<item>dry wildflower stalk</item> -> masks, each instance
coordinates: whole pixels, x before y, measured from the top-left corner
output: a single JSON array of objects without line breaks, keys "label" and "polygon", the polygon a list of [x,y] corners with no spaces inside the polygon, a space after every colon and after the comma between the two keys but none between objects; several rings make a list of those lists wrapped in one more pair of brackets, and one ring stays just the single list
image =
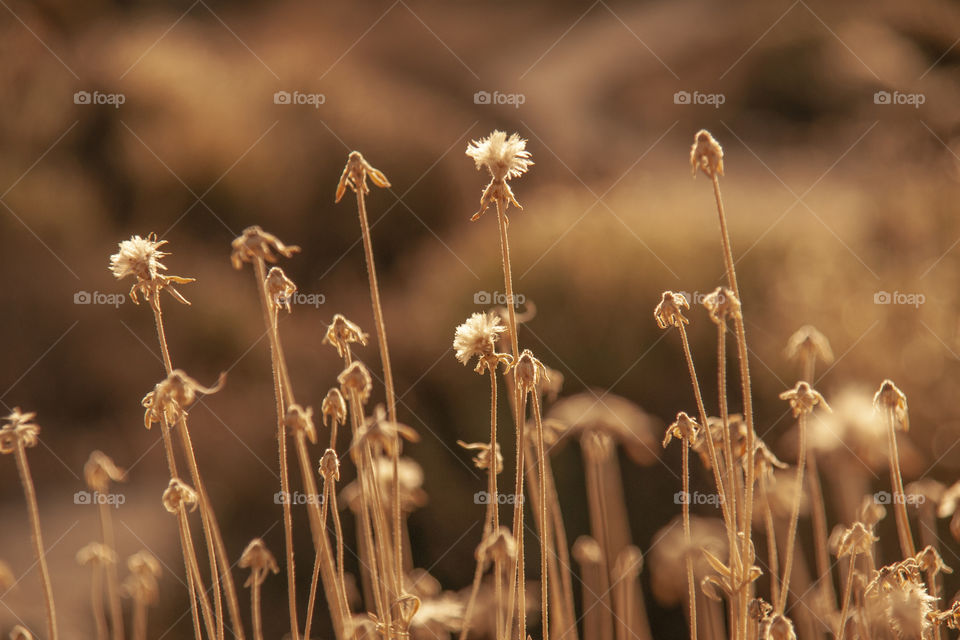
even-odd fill
[{"label": "dry wildflower stalk", "polygon": [[255,640],[263,640],[260,599],[260,587],[270,572],[277,574],[279,570],[275,558],[260,538],[255,538],[246,547],[239,561],[239,568],[249,568],[251,573],[245,585],[251,589],[251,607],[254,636]]},{"label": "dry wildflower stalk", "polygon": [[844,640],[848,612],[853,585],[855,562],[858,554],[871,554],[873,543],[879,540],[860,522],[856,522],[853,526],[843,532],[837,551],[837,558],[849,556],[847,572],[847,577],[842,600],[837,640]]},{"label": "dry wildflower stalk", "polygon": [[44,545],[42,538],[36,493],[25,450],[38,444],[40,427],[33,422],[36,414],[32,412],[24,413],[16,406],[9,415],[4,418],[6,423],[0,430],[0,454],[14,454],[22,487],[27,505],[35,556],[40,572],[41,585],[43,590],[47,616],[47,627],[49,640],[58,640],[58,631],[55,607]]},{"label": "dry wildflower stalk", "polygon": [[800,380],[794,388],[780,394],[780,398],[788,401],[795,417],[799,419],[800,436],[796,478],[797,493],[791,514],[786,547],[786,553],[783,572],[783,581],[775,611],[782,616],[785,611],[796,544],[796,536],[802,492],[807,443],[807,420],[809,415],[817,405],[829,412],[830,408],[820,393],[815,390],[806,382]]},{"label": "dry wildflower stalk", "polygon": [[[277,327],[276,298],[271,299],[267,280],[266,263],[276,263],[278,254],[288,258],[300,251],[299,247],[286,245],[275,236],[262,230],[259,226],[252,226],[245,229],[241,235],[232,241],[231,261],[235,269],[241,269],[244,263],[254,264],[255,281],[260,298],[265,327],[269,335],[277,419],[277,434],[281,489],[282,495],[289,496],[289,468],[287,456],[286,432],[284,422],[287,404],[293,403],[286,366],[282,353]],[[282,506],[283,512],[289,611],[292,639],[299,640],[299,627],[295,595],[295,567],[293,543],[291,506],[286,499]]]},{"label": "dry wildflower stalk", "polygon": [[[682,490],[685,498],[682,504],[683,527],[686,544],[692,547],[690,527],[689,502],[689,450],[693,443],[698,439],[700,428],[698,424],[684,412],[679,412],[675,421],[668,427],[663,442],[664,449],[673,438],[680,439],[682,447]],[[686,567],[689,595],[690,635],[692,640],[697,640],[696,587],[693,570],[693,561],[689,554],[686,558]]]},{"label": "dry wildflower stalk", "polygon": [[[119,581],[116,564],[116,549],[115,536],[110,505],[105,501],[99,501],[98,508],[103,546],[113,554],[113,561],[102,565],[106,573],[106,582],[110,608],[110,616],[112,636],[113,640],[123,640],[124,636],[123,618],[120,597]],[[114,464],[113,460],[100,451],[93,451],[84,467],[84,476],[90,492],[107,494],[111,482],[125,481],[125,472]]]},{"label": "dry wildflower stalk", "polygon": [[874,398],[875,407],[884,413],[887,424],[887,429],[891,482],[894,494],[894,508],[901,551],[905,557],[914,556],[916,552],[907,514],[903,483],[900,467],[899,451],[897,445],[896,432],[898,428],[906,432],[910,429],[906,396],[891,380],[884,380]]},{"label": "dry wildflower stalk", "polygon": [[108,627],[103,595],[104,571],[107,567],[114,566],[117,560],[116,555],[112,549],[99,542],[91,542],[76,553],[76,560],[79,565],[91,567],[91,586],[90,590],[91,602],[91,608],[95,624],[96,637],[100,640],[106,640],[108,636]]},{"label": "dry wildflower stalk", "polygon": [[147,634],[147,611],[149,606],[157,604],[159,600],[159,588],[157,579],[161,574],[161,568],[159,562],[152,554],[145,550],[141,550],[128,558],[127,564],[130,574],[123,584],[125,593],[134,601],[133,624],[133,640],[146,640]]}]

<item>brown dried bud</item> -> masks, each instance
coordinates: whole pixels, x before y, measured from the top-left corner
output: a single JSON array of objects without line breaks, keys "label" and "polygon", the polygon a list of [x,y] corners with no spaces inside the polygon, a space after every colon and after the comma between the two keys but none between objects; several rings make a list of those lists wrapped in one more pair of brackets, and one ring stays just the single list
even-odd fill
[{"label": "brown dried bud", "polygon": [[709,177],[722,176],[724,172],[723,165],[723,151],[721,146],[708,131],[701,129],[695,136],[695,141],[691,148],[690,159],[692,174],[695,178],[698,169],[702,171]]},{"label": "brown dried bud", "polygon": [[344,424],[347,417],[347,404],[340,390],[336,388],[331,388],[328,392],[321,405],[322,421],[324,426],[337,425]]},{"label": "brown dried bud", "polygon": [[90,453],[90,456],[84,466],[84,475],[87,486],[93,491],[106,492],[111,482],[120,482],[126,479],[124,470],[118,468],[110,457],[98,450]]},{"label": "brown dried bud", "polygon": [[354,361],[345,369],[339,374],[337,379],[341,386],[343,394],[348,396],[352,393],[356,393],[361,403],[367,403],[372,389],[372,380],[369,372],[365,365],[359,361]]},{"label": "brown dried bud", "polygon": [[312,408],[304,408],[298,404],[291,404],[287,409],[284,422],[286,427],[292,435],[303,434],[311,443],[316,444],[317,440],[317,433],[312,419],[313,413]]},{"label": "brown dried bud", "polygon": [[173,513],[178,513],[181,508],[192,511],[196,509],[199,498],[197,493],[190,486],[175,478],[170,480],[168,487],[164,492],[162,498],[163,505],[168,512]]},{"label": "brown dried bud", "polygon": [[683,309],[689,309],[689,303],[686,298],[681,294],[670,291],[665,291],[662,295],[662,299],[655,309],[654,316],[660,329],[665,329],[671,326],[678,327],[689,323],[689,321],[683,314]]}]

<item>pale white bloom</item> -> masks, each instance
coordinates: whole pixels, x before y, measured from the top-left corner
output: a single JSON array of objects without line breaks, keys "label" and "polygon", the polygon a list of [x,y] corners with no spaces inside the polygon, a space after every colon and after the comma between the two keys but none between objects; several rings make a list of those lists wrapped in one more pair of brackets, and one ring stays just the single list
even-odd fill
[{"label": "pale white bloom", "polygon": [[457,360],[465,365],[475,356],[479,358],[481,362],[492,356],[496,355],[495,347],[498,336],[506,330],[505,326],[500,324],[500,317],[493,313],[473,313],[467,321],[456,328],[453,344]]},{"label": "pale white bloom", "polygon": [[525,149],[527,141],[514,133],[509,136],[503,131],[496,130],[487,137],[480,140],[471,141],[465,153],[474,159],[478,170],[485,166],[493,178],[498,181],[507,180],[521,176],[533,164],[530,152]]}]

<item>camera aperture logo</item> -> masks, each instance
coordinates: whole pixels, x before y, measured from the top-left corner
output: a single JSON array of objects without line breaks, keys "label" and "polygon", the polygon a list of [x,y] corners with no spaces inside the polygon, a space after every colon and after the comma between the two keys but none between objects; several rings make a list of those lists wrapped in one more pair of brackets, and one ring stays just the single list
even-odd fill
[{"label": "camera aperture logo", "polygon": [[[504,293],[496,291],[492,292],[484,291],[479,291],[474,294],[473,299],[474,304],[481,305],[493,305],[508,306],[510,302],[509,297]],[[524,294],[520,294],[514,293],[512,297],[514,306],[517,306],[526,304],[526,298]]]},{"label": "camera aperture logo", "polygon": [[709,505],[715,507],[721,506],[724,502],[723,497],[718,494],[710,493],[702,493],[698,491],[688,492],[679,491],[674,494],[674,503],[681,505],[685,504],[690,505]]},{"label": "camera aperture logo", "polygon": [[106,93],[95,90],[91,92],[85,90],[81,90],[73,93],[73,102],[77,105],[108,105],[118,109],[126,100],[125,94],[121,93]]},{"label": "camera aperture logo", "polygon": [[921,293],[908,293],[896,291],[890,292],[881,290],[874,293],[873,302],[877,305],[908,305],[917,308],[925,303],[925,295]]},{"label": "camera aperture logo", "polygon": [[298,90],[291,92],[283,90],[279,90],[273,94],[273,103],[279,105],[308,105],[317,109],[326,102],[326,96],[322,93],[312,93],[302,92]]},{"label": "camera aperture logo", "polygon": [[323,505],[323,496],[316,494],[307,494],[296,491],[289,493],[280,491],[274,494],[274,503],[280,505],[286,504],[295,505]]},{"label": "camera aperture logo", "polygon": [[892,494],[886,491],[880,491],[873,494],[873,499],[876,504],[881,505],[899,504],[910,505],[919,505],[924,504],[926,500],[926,496],[922,494]]},{"label": "camera aperture logo", "polygon": [[102,493],[98,491],[91,492],[87,491],[79,491],[74,494],[74,504],[79,505],[108,505],[118,509],[121,505],[125,504],[126,499],[124,494]]},{"label": "camera aperture logo", "polygon": [[[514,494],[502,493],[496,493],[496,503],[500,505],[506,505],[523,504],[523,496]],[[474,494],[474,504],[483,505],[492,504],[491,495],[485,491],[480,491]]]},{"label": "camera aperture logo", "polygon": [[926,102],[926,96],[922,93],[906,93],[898,91],[889,92],[884,90],[881,90],[874,93],[874,103],[878,105],[903,105],[912,106],[917,109]]},{"label": "camera aperture logo", "polygon": [[84,291],[77,291],[73,297],[73,303],[77,305],[108,305],[117,308],[126,301],[126,296],[121,293],[111,293],[107,294],[96,291],[92,292]]},{"label": "camera aperture logo", "polygon": [[708,105],[718,109],[726,100],[724,93],[703,93],[699,91],[687,92],[689,91],[681,90],[674,93],[673,98],[674,104],[681,105]]},{"label": "camera aperture logo", "polygon": [[325,294],[319,293],[302,293],[298,291],[289,296],[277,296],[276,301],[277,305],[281,307],[286,307],[290,305],[304,305],[311,306],[318,308],[326,302]]},{"label": "camera aperture logo", "polygon": [[474,104],[481,105],[509,105],[518,108],[527,101],[525,94],[519,93],[505,93],[498,91],[491,92],[480,90],[473,95]]}]

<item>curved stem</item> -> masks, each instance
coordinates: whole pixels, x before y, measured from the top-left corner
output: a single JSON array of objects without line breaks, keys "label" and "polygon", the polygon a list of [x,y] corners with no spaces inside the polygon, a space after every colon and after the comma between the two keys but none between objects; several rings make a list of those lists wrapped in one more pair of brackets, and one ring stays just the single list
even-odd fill
[{"label": "curved stem", "polygon": [[796,543],[796,535],[799,516],[800,503],[803,496],[803,484],[806,450],[807,412],[801,412],[799,416],[799,448],[795,486],[795,496],[794,503],[792,508],[785,551],[785,558],[783,578],[779,601],[777,605],[777,612],[782,615],[785,611],[787,596],[788,596]]},{"label": "curved stem", "polygon": [[[109,604],[112,636],[113,640],[123,640],[124,636],[123,616],[119,590],[119,582],[116,563],[109,563],[106,572],[106,581]],[[98,512],[101,528],[101,534],[104,546],[117,554],[115,538],[110,507],[106,502],[101,502],[98,506]]]},{"label": "curved stem", "polygon": [[547,557],[548,543],[550,539],[549,523],[547,518],[545,476],[546,470],[544,438],[539,394],[535,392],[531,394],[533,398],[533,410],[537,431],[537,449],[539,473],[539,498],[540,550],[541,572],[541,612],[542,636],[543,640],[549,640],[548,561]]},{"label": "curved stem", "polygon": [[851,552],[848,568],[847,578],[845,587],[837,637],[837,640],[844,640],[847,616],[852,592],[855,563],[856,555]]},{"label": "curved stem", "polygon": [[895,430],[895,418],[894,411],[891,407],[887,412],[889,457],[889,462],[892,486],[894,493],[894,509],[900,545],[904,558],[915,556],[916,551],[909,523],[906,507],[903,483],[900,466],[900,462]]}]

